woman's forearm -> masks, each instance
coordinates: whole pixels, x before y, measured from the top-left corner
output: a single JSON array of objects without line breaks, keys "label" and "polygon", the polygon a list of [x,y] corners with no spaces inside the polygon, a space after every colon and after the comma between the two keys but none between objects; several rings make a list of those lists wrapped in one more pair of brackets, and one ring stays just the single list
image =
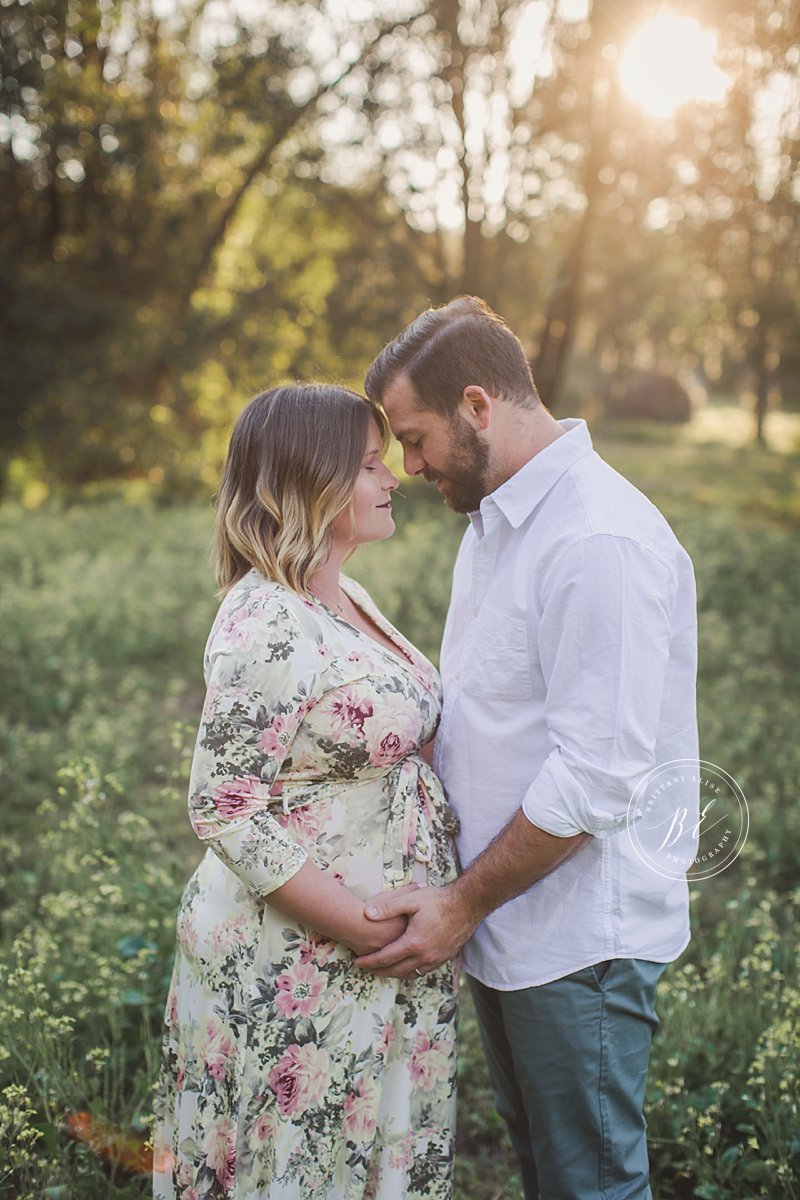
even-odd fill
[{"label": "woman's forearm", "polygon": [[348,946],[357,954],[365,954],[381,948],[394,940],[404,932],[407,920],[404,916],[377,922],[368,920],[364,915],[364,902],[308,859],[299,870],[285,883],[265,897],[268,904],[291,919],[323,935]]}]

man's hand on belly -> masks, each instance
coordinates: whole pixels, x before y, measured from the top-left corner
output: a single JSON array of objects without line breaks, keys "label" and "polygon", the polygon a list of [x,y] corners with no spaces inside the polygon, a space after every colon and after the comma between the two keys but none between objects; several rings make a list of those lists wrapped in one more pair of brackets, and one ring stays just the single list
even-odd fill
[{"label": "man's hand on belly", "polygon": [[408,916],[408,925],[403,935],[376,953],[357,958],[354,963],[377,974],[406,978],[414,974],[424,974],[455,955],[485,917],[506,901],[521,893],[558,868],[590,840],[590,835],[582,832],[570,837],[556,837],[534,826],[520,809],[500,833],[458,879],[442,888],[401,889],[375,897],[369,901],[364,911],[367,918],[375,920],[404,914]]},{"label": "man's hand on belly", "polygon": [[408,924],[402,936],[377,952],[355,959],[355,965],[380,976],[407,978],[427,973],[453,957],[473,933],[483,914],[472,913],[458,881],[441,888],[414,885],[378,895],[368,902],[364,913],[374,921],[402,915],[408,916]]}]

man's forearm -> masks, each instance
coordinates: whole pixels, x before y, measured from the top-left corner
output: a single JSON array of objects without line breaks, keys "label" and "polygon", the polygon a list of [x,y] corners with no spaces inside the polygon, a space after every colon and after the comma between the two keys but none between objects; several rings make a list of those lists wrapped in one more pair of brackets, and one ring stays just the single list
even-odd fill
[{"label": "man's forearm", "polygon": [[443,887],[408,888],[400,895],[389,891],[374,897],[366,905],[366,915],[374,921],[407,914],[409,923],[405,933],[395,942],[356,960],[356,965],[380,974],[407,978],[433,969],[454,956],[488,914],[541,879],[568,859],[589,837],[588,833],[566,838],[557,838],[533,826],[520,810],[499,835],[457,880]]},{"label": "man's forearm", "polygon": [[585,833],[566,838],[556,837],[534,826],[520,809],[501,832],[452,885],[461,905],[466,906],[478,923],[508,900],[520,894],[558,867],[575,853],[591,836]]}]

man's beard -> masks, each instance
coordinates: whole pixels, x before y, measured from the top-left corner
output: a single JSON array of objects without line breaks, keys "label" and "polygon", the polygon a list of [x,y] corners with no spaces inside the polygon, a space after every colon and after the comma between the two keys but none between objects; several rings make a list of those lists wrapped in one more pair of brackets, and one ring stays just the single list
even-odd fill
[{"label": "man's beard", "polygon": [[451,453],[448,459],[446,471],[436,473],[424,471],[425,478],[432,482],[440,480],[446,485],[443,491],[445,501],[455,512],[466,513],[478,510],[482,499],[490,492],[487,481],[489,455],[488,448],[475,431],[458,413],[453,419],[450,428],[450,441]]}]

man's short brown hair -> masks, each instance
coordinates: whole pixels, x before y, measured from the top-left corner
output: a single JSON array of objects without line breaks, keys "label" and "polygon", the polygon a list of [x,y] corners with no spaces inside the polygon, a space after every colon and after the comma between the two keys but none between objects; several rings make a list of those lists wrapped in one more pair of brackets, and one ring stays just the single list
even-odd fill
[{"label": "man's short brown hair", "polygon": [[491,395],[526,408],[535,408],[539,398],[522,345],[500,316],[478,297],[462,296],[441,307],[424,311],[386,346],[369,367],[365,381],[365,391],[372,401],[379,402],[390,383],[400,374],[406,373],[414,389],[419,406],[449,417],[453,415],[466,387],[470,385],[481,386]]}]

